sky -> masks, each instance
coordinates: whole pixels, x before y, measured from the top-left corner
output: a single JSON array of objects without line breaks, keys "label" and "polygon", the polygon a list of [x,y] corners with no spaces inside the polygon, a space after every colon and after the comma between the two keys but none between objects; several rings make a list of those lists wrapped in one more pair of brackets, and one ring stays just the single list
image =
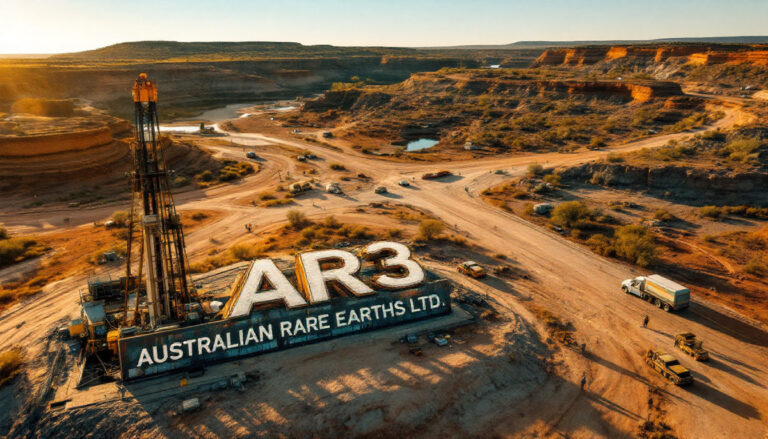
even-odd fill
[{"label": "sky", "polygon": [[523,40],[601,40],[750,35],[768,35],[768,0],[612,0],[356,0],[50,0],[0,0],[0,53],[59,53],[93,49],[121,42],[147,40],[202,41],[291,41],[306,44],[326,44],[350,46],[436,46],[478,44],[505,44]]}]

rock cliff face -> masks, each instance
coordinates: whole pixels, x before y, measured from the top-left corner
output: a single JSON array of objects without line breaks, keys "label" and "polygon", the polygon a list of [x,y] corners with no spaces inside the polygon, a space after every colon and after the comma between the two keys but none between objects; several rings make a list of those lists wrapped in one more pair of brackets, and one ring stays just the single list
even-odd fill
[{"label": "rock cliff face", "polygon": [[752,51],[745,51],[731,52],[715,51],[703,53],[698,53],[692,54],[689,58],[689,63],[701,65],[730,64],[741,64],[746,63],[758,66],[764,66],[768,65],[768,50],[754,50]]},{"label": "rock cliff face", "polygon": [[707,204],[716,198],[721,204],[739,204],[748,203],[764,206],[768,205],[768,200],[765,196],[765,189],[768,185],[768,172],[719,172],[707,169],[678,166],[635,166],[623,164],[597,163],[589,163],[584,165],[566,169],[561,174],[564,179],[581,182],[588,182],[605,186],[630,188],[640,190],[646,190],[661,194],[666,193],[674,198],[687,201],[693,204]]},{"label": "rock cliff face", "polygon": [[763,46],[734,46],[700,45],[678,45],[674,46],[612,46],[587,47],[548,49],[535,61],[534,66],[554,65],[571,66],[578,66],[595,64],[601,61],[610,61],[622,59],[632,59],[646,62],[661,63],[672,57],[684,57],[687,62],[700,65],[729,64],[747,63],[761,66],[768,65],[768,50]]}]

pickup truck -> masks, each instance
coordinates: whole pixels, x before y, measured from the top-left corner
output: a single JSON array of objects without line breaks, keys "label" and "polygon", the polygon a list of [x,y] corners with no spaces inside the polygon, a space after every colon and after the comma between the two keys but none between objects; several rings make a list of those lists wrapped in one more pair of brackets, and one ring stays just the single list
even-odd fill
[{"label": "pickup truck", "polygon": [[690,293],[689,289],[673,281],[656,274],[654,274],[646,277],[640,276],[634,279],[628,279],[623,281],[621,285],[622,290],[627,294],[631,294],[650,302],[666,311],[685,309],[690,305]]}]

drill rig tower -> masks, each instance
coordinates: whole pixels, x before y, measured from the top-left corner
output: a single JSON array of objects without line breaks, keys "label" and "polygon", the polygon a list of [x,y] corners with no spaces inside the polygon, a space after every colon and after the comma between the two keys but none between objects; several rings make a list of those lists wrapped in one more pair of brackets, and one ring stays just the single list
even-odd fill
[{"label": "drill rig tower", "polygon": [[[141,219],[143,264],[139,269],[139,283],[142,267],[145,271],[148,321],[142,323],[154,328],[165,322],[181,320],[184,316],[184,305],[190,302],[189,272],[180,217],[175,208],[170,189],[169,176],[165,161],[163,147],[159,142],[159,126],[156,106],[157,100],[157,88],[144,72],[135,82],[132,92],[135,112],[135,139],[131,146],[133,160],[131,222],[134,223],[134,204],[139,198],[143,215]],[[129,232],[127,273],[130,278],[130,253],[131,237]]]}]

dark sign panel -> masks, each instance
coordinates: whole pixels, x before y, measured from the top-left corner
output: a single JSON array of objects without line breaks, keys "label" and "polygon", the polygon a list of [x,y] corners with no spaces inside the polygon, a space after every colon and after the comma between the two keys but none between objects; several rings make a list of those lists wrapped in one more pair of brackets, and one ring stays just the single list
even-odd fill
[{"label": "dark sign panel", "polygon": [[451,284],[443,278],[425,284],[419,288],[395,292],[382,291],[370,296],[336,298],[324,303],[300,309],[275,308],[252,312],[249,316],[155,332],[119,339],[121,370],[124,381],[250,356],[341,336],[447,314],[451,313],[450,300]]}]

